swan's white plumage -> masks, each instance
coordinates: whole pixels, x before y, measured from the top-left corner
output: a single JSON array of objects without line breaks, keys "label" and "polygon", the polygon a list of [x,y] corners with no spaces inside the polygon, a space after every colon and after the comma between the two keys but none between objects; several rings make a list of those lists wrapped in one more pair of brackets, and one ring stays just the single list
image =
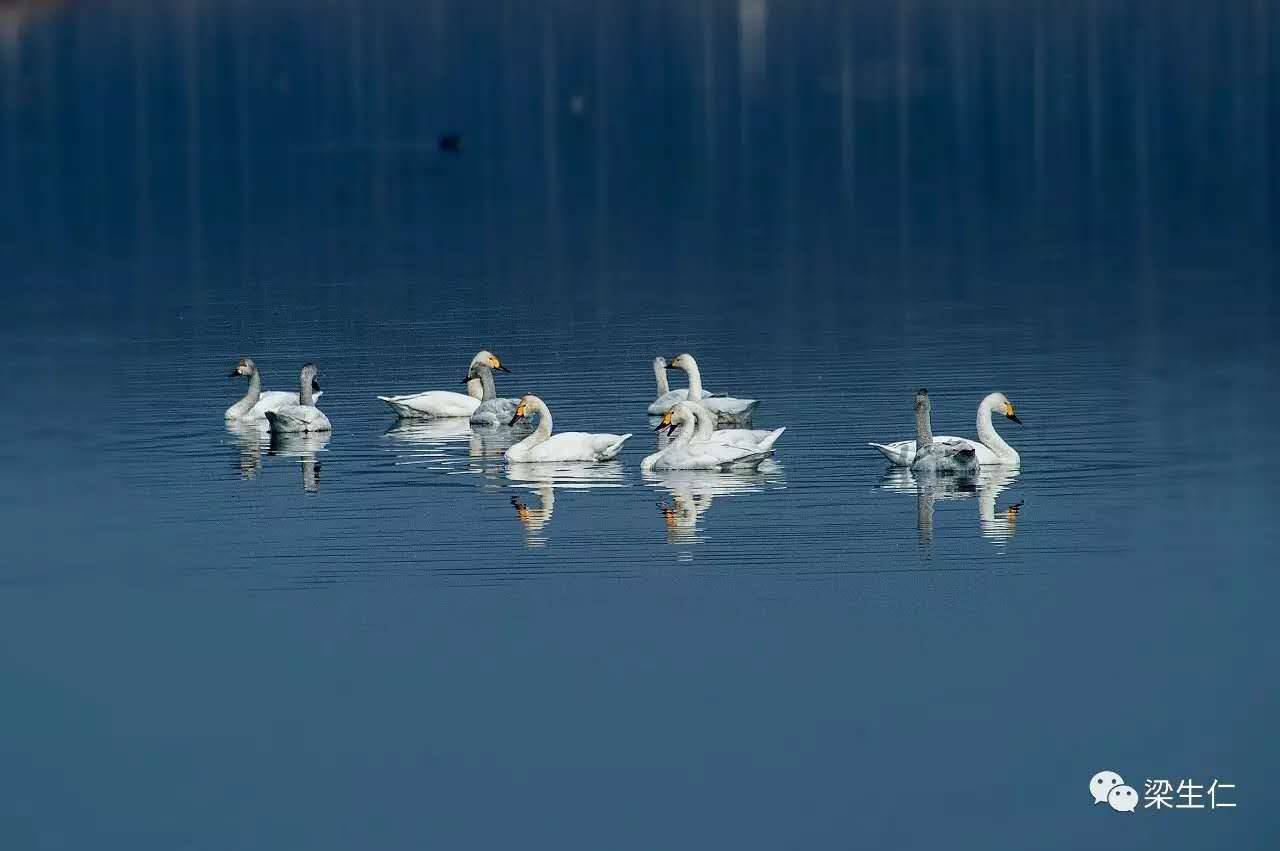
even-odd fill
[{"label": "swan's white plumage", "polygon": [[553,423],[550,411],[542,400],[536,396],[528,395],[521,399],[517,407],[517,412],[521,417],[537,414],[539,418],[538,426],[531,434],[508,449],[504,455],[509,461],[538,463],[561,462],[587,462],[608,460],[617,456],[622,446],[632,435],[624,434],[572,432],[552,433]]},{"label": "swan's white plumage", "polygon": [[[401,395],[376,397],[389,405],[398,416],[404,418],[432,418],[471,417],[481,405],[483,394],[481,382],[478,378],[468,378],[467,383],[467,393],[437,390]],[[495,367],[500,365],[499,359],[488,350],[481,350],[473,358],[470,364],[485,363]]]},{"label": "swan's white plumage", "polygon": [[[1015,422],[1021,422],[1016,416],[1013,406],[1003,393],[996,392],[987,395],[979,404],[977,414],[977,424],[978,440],[949,436],[939,436],[934,438],[937,442],[967,445],[975,451],[977,461],[981,465],[997,465],[1016,468],[1020,465],[1020,455],[996,431],[992,422],[992,414],[998,412]],[[917,447],[917,440],[905,440],[887,444],[868,443],[880,452],[892,463],[898,466],[910,467],[914,463]]]},{"label": "swan's white plumage", "polygon": [[678,428],[677,434],[664,449],[643,459],[642,470],[723,470],[738,466],[757,467],[771,455],[773,444],[786,428],[771,431],[764,441],[742,438],[740,442],[700,439],[698,433],[698,416],[694,409],[696,402],[683,402],[674,406],[664,418],[664,423]]}]

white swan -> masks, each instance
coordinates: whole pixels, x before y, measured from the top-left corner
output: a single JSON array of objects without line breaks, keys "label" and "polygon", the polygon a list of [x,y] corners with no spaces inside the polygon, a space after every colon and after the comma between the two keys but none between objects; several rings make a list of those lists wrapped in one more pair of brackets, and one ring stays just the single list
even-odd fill
[{"label": "white swan", "polygon": [[697,420],[693,441],[709,441],[714,443],[752,447],[762,451],[771,447],[786,429],[785,425],[774,430],[733,428],[717,429],[717,418],[703,403],[687,403]]},{"label": "white swan", "polygon": [[664,449],[645,458],[641,465],[641,470],[726,470],[736,466],[757,467],[772,453],[772,445],[781,431],[765,442],[723,443],[696,439],[697,423],[694,402],[680,402],[673,406],[664,416],[656,430],[666,429],[675,432],[675,436]]},{"label": "white swan", "polygon": [[[378,396],[377,398],[387,403],[399,416],[404,418],[471,417],[480,406],[483,399],[483,389],[480,379],[467,378],[467,394],[450,391],[427,391],[415,394],[395,396]],[[510,372],[501,362],[499,358],[486,350],[481,350],[473,358],[470,364],[485,363],[494,369]]]},{"label": "white swan", "polygon": [[308,432],[331,432],[331,425],[326,415],[314,405],[314,392],[319,391],[318,368],[314,363],[306,363],[301,370],[300,383],[299,403],[295,405],[285,405],[273,411],[266,412],[266,417],[272,431],[289,433]]},{"label": "white swan", "polygon": [[932,435],[930,418],[931,404],[926,389],[919,389],[915,398],[915,411],[918,448],[911,464],[912,472],[924,474],[975,474],[979,466],[976,456],[976,450],[965,442],[935,440]]},{"label": "white swan", "polygon": [[568,432],[552,435],[553,421],[549,410],[544,402],[536,396],[527,395],[520,399],[513,416],[508,424],[512,425],[534,413],[539,416],[539,423],[534,432],[505,451],[505,456],[510,462],[549,462],[605,461],[615,457],[631,434],[596,434],[580,432]]},{"label": "white swan", "polygon": [[749,420],[759,403],[757,400],[736,398],[727,396],[711,396],[703,391],[699,367],[694,358],[688,352],[672,358],[666,365],[666,369],[679,369],[686,372],[689,380],[688,401],[700,402],[716,415],[720,423],[737,423]]},{"label": "white swan", "polygon": [[[240,359],[231,372],[229,377],[245,376],[249,378],[249,386],[245,396],[227,409],[225,413],[225,419],[230,421],[263,420],[267,411],[277,409],[285,405],[295,405],[299,403],[299,394],[295,392],[281,391],[261,391],[261,375],[253,360],[246,357]],[[317,392],[313,395],[317,398],[322,394]]]},{"label": "white swan", "polygon": [[[997,411],[1014,423],[1023,424],[1015,412],[1014,406],[1002,392],[992,392],[981,400],[977,412],[977,440],[944,436],[935,437],[935,441],[967,443],[975,449],[979,463],[983,465],[998,465],[1017,468],[1020,464],[1020,457],[1017,451],[1004,441],[994,428],[991,415]],[[895,465],[908,467],[912,465],[916,452],[916,441],[910,440],[887,444],[869,443]]]},{"label": "white swan", "polygon": [[[653,366],[658,395],[648,407],[647,412],[650,416],[661,416],[676,403],[689,400],[689,388],[670,389],[667,376],[668,362],[663,356],[657,356],[653,362]],[[712,397],[723,395],[703,390],[704,396]]]},{"label": "white swan", "polygon": [[470,418],[471,425],[491,426],[506,425],[511,419],[519,400],[515,398],[501,398],[497,397],[492,368],[489,363],[481,361],[472,364],[467,376],[466,382],[479,379],[482,387],[482,401]]}]

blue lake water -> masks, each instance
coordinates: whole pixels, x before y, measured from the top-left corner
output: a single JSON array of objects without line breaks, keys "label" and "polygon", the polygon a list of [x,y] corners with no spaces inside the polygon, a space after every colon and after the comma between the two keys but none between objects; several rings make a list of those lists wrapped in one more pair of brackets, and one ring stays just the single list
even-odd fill
[{"label": "blue lake water", "polygon": [[[27,3],[0,3],[0,350],[9,380],[0,413],[0,846],[16,849],[554,847],[1273,848],[1280,831],[1274,800],[1277,632],[1274,618],[1280,352],[1274,258],[1277,6],[1266,2],[1158,9],[1148,4],[725,2],[628,4],[300,3]],[[507,465],[504,434],[455,423],[399,423],[376,395],[459,387],[477,349],[493,349],[513,371],[498,389],[547,399],[559,429],[635,433],[616,462],[538,470]],[[756,427],[788,426],[773,463],[757,473],[641,474],[640,459],[652,449],[653,356],[694,352],[710,388],[761,400]],[[1008,394],[1025,425],[997,425],[1023,457],[1020,471],[924,488],[865,445],[912,436],[912,393],[929,387],[936,432],[973,436],[976,402],[993,389]],[[269,389],[294,389],[302,362],[319,363],[331,437],[277,440],[227,428],[221,414],[245,389],[226,375],[241,355],[254,357]],[[1140,793],[1149,778],[1232,784],[1233,809],[1112,811],[1089,796],[1090,776],[1115,769]],[[443,132],[462,134],[461,153],[437,148]]]}]

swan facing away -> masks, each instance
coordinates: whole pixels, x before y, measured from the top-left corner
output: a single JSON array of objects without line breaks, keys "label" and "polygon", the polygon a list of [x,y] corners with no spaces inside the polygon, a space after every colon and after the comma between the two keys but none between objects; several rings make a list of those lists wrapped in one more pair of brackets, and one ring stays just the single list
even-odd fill
[{"label": "swan facing away", "polygon": [[513,415],[519,400],[515,398],[498,398],[493,375],[493,368],[486,362],[478,362],[472,364],[464,383],[468,383],[473,380],[480,380],[482,388],[482,401],[470,418],[471,425],[490,426],[506,425]]},{"label": "swan facing away", "polygon": [[729,428],[717,429],[718,419],[704,404],[691,401],[688,405],[696,420],[696,426],[693,441],[705,441],[728,445],[753,446],[763,449],[769,448],[781,435],[786,430],[785,426],[773,430],[761,429]]},{"label": "swan facing away", "polygon": [[674,434],[672,441],[661,451],[648,456],[642,461],[641,470],[726,470],[736,467],[757,467],[771,455],[773,443],[784,429],[779,429],[764,441],[720,442],[697,438],[698,421],[694,402],[678,402],[665,414],[656,430],[666,429]]},{"label": "swan facing away", "polygon": [[313,363],[306,363],[301,370],[300,383],[299,404],[287,405],[265,413],[272,432],[294,433],[309,432],[327,432],[332,430],[327,416],[316,407],[314,401],[315,395],[320,389],[318,381],[318,367]]},{"label": "swan facing away", "polygon": [[[975,449],[979,463],[983,465],[998,465],[1017,468],[1020,464],[1020,455],[996,431],[992,422],[992,413],[999,413],[1020,426],[1022,422],[1015,412],[1014,406],[1002,392],[992,392],[982,399],[977,410],[977,441],[949,436],[939,436],[934,438],[938,442],[965,443]],[[917,441],[910,440],[886,444],[870,443],[869,445],[877,449],[892,463],[899,466],[910,467],[915,460]]]},{"label": "swan facing away", "polygon": [[[676,403],[689,400],[690,388],[670,389],[667,375],[668,363],[665,357],[659,356],[653,360],[653,367],[657,388],[657,398],[648,406],[647,413],[651,416],[661,416]],[[714,397],[724,395],[703,390],[704,396]]]},{"label": "swan facing away", "polygon": [[[480,379],[468,376],[466,393],[438,390],[398,396],[382,396],[376,397],[387,403],[399,417],[412,418],[472,417],[483,401],[483,387]],[[486,350],[480,350],[471,361],[471,366],[481,363],[487,364],[490,368],[509,373],[498,357]]]},{"label": "swan facing away", "polygon": [[685,353],[672,358],[666,365],[665,369],[678,369],[686,372],[689,380],[688,401],[699,402],[717,416],[718,423],[731,424],[749,421],[759,403],[757,400],[736,398],[727,396],[711,396],[703,390],[699,367],[692,355]]},{"label": "swan facing away", "polygon": [[[296,405],[300,402],[298,393],[285,391],[262,391],[260,372],[251,358],[245,357],[240,359],[230,373],[230,377],[249,377],[249,386],[245,396],[227,409],[224,418],[229,421],[263,420],[267,411],[275,410],[285,405]],[[316,391],[315,398],[322,394]]]},{"label": "swan facing away", "polygon": [[549,409],[541,399],[533,395],[526,395],[519,400],[508,426],[537,413],[539,421],[533,432],[507,450],[504,457],[513,462],[589,462],[610,460],[618,454],[624,442],[632,436],[603,433],[567,432],[552,435],[553,422]]},{"label": "swan facing away", "polygon": [[976,456],[976,450],[967,443],[958,441],[954,442],[935,440],[932,435],[930,418],[931,405],[926,389],[921,389],[916,392],[915,407],[917,438],[917,449],[911,468],[913,472],[927,474],[976,474],[979,465]]}]

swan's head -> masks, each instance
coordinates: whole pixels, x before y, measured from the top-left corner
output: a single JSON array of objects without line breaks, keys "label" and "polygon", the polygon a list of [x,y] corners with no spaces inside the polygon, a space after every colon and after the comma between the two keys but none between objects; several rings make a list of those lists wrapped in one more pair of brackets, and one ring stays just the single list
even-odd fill
[{"label": "swan's head", "polygon": [[691,406],[684,402],[679,402],[665,413],[655,431],[660,432],[665,429],[672,436],[681,427],[694,424],[696,420],[696,416]]},{"label": "swan's head", "polygon": [[665,370],[668,366],[668,362],[666,358],[662,356],[658,356],[653,359],[653,364],[655,371]]},{"label": "swan's head", "polygon": [[492,369],[507,373],[512,373],[501,361],[497,356],[487,350],[482,350],[475,355],[470,365],[482,364],[486,365]]},{"label": "swan's head", "polygon": [[542,404],[541,400],[531,394],[527,394],[519,400],[512,418],[508,423],[508,426],[513,426],[519,421],[527,419],[531,412],[531,408],[535,411],[538,406]]},{"label": "swan's head", "polygon": [[[696,362],[690,354],[683,353],[672,358],[665,363],[666,369],[677,369],[687,371],[692,368],[696,368]],[[657,360],[664,360],[660,358]]]},{"label": "swan's head", "polygon": [[1022,422],[1015,412],[1014,406],[1007,397],[1002,393],[997,392],[989,395],[986,400],[988,408],[993,412],[1002,414],[1008,419],[1021,426]]},{"label": "swan's head", "polygon": [[318,392],[321,388],[318,379],[318,366],[314,363],[306,363],[301,370],[301,381],[304,385],[309,384],[313,392]]},{"label": "swan's head", "polygon": [[482,379],[486,373],[492,375],[492,367],[487,362],[476,362],[471,365],[466,376],[461,383],[465,384],[473,380]]},{"label": "swan's head", "polygon": [[922,388],[916,391],[915,398],[915,410],[918,412],[929,412],[931,409],[931,404],[929,400],[927,388]]},{"label": "swan's head", "polygon": [[253,360],[246,357],[239,360],[237,364],[230,373],[229,377],[245,376],[246,377],[252,376],[257,369]]}]

